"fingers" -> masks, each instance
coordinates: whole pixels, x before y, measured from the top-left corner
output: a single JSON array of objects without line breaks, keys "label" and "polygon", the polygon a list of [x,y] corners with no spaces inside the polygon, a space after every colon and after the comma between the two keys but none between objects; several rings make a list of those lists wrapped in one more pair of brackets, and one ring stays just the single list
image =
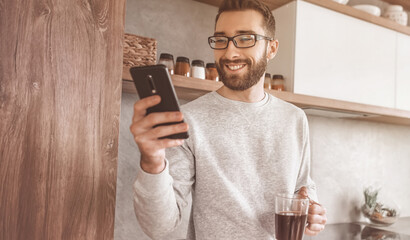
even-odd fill
[{"label": "fingers", "polygon": [[147,109],[156,105],[160,103],[161,99],[160,96],[156,95],[155,95],[141,99],[134,104],[134,111],[133,122],[135,122],[139,120],[145,116],[146,115],[146,111]]},{"label": "fingers", "polygon": [[[138,145],[141,143],[149,141],[155,141],[162,137],[178,133],[180,133],[188,131],[189,126],[185,123],[179,123],[181,124],[176,124],[164,126],[158,126],[158,127],[147,130],[141,129],[142,128],[137,128],[132,125],[131,127],[131,131],[134,135],[134,139],[135,141]],[[161,144],[165,144],[162,142],[157,142],[159,143],[155,143],[157,147],[164,148]]]},{"label": "fingers", "polygon": [[318,204],[311,204],[309,207],[308,211],[309,215],[313,214],[320,215],[325,215],[326,213],[326,209],[322,206]]},{"label": "fingers", "polygon": [[326,210],[321,204],[317,203],[309,198],[308,194],[308,189],[304,186],[299,189],[297,193],[299,197],[304,198],[308,198],[310,203],[308,211],[308,218],[307,220],[308,224],[306,228],[305,229],[305,234],[311,236],[315,236],[324,230],[326,222],[327,222],[326,214]]},{"label": "fingers", "polygon": [[319,224],[323,225],[326,224],[327,220],[326,214],[326,210],[325,208],[321,206],[316,204],[313,204],[309,206],[307,223],[308,222],[310,224]]},{"label": "fingers", "polygon": [[305,229],[305,234],[307,235],[314,236],[318,234],[325,229],[325,226],[326,220],[321,219],[321,218],[319,215],[320,219],[316,219],[315,218],[315,222],[317,220],[318,222],[319,223],[309,222],[308,220],[308,224],[306,228]]},{"label": "fingers", "polygon": [[304,234],[310,236],[314,236],[318,235],[319,232],[316,232],[311,230],[307,227],[306,226]]},{"label": "fingers", "polygon": [[146,109],[159,103],[161,97],[157,96],[152,96],[140,100],[134,104],[134,112],[133,121],[130,127],[130,130],[134,137],[134,139],[138,146],[142,155],[146,155],[148,159],[162,159],[164,154],[164,149],[181,145],[184,141],[180,141],[168,139],[159,139],[159,138],[174,134],[188,131],[188,124],[183,122],[183,123],[169,125],[155,126],[164,123],[171,123],[183,121],[183,114],[180,112],[167,112],[153,113],[146,115]]},{"label": "fingers", "polygon": [[[139,119],[138,121],[134,121],[130,127],[131,132],[135,135],[138,135],[145,132],[149,131],[155,126],[159,124],[166,123],[175,122],[179,122],[183,120],[183,114],[180,112],[163,112],[159,113],[152,113],[144,117]],[[186,130],[186,127],[183,129],[181,130]],[[171,125],[169,126],[173,126],[175,125]]]},{"label": "fingers", "polygon": [[327,220],[326,216],[320,215],[315,215],[309,214],[308,217],[307,222],[310,223],[326,224]]},{"label": "fingers", "polygon": [[307,221],[308,223],[307,227],[305,229],[305,234],[310,236],[314,236],[318,234],[320,232],[324,230],[327,220],[326,213],[326,209],[320,205],[316,204],[313,204],[309,206],[308,217]]},{"label": "fingers", "polygon": [[148,140],[156,140],[162,137],[164,137],[170,135],[185,132],[189,131],[188,130],[188,124],[184,123],[178,123],[180,124],[176,124],[164,126],[159,126],[142,133],[136,136],[136,138],[140,138],[140,139],[145,141]]},{"label": "fingers", "polygon": [[[159,96],[149,96],[151,97],[144,98],[138,101],[134,105],[134,113],[130,130],[134,137],[134,139],[137,144],[141,154],[140,164],[142,169],[147,172],[153,174],[161,172],[164,168],[165,150],[166,148],[175,147],[183,144],[184,140],[180,139],[158,139],[166,136],[174,134],[188,131],[188,124],[184,123],[177,123],[183,121],[183,116],[181,112],[169,112],[151,113],[147,115],[147,109],[160,103],[161,99]],[[156,126],[165,123],[174,123],[171,125],[166,125]]]},{"label": "fingers", "polygon": [[306,187],[304,186],[300,188],[298,192],[298,196],[299,195],[303,198],[307,198],[308,196],[308,192]]},{"label": "fingers", "polygon": [[305,229],[305,234],[311,236],[315,236],[319,234],[320,232],[324,230],[325,226],[326,225],[314,224],[309,224]]}]

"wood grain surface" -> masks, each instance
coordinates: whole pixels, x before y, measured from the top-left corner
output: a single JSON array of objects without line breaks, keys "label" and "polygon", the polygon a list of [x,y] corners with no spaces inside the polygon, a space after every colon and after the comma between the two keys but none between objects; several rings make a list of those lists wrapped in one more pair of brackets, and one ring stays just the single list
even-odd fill
[{"label": "wood grain surface", "polygon": [[54,0],[0,0],[0,239],[5,240],[25,239],[113,239],[120,107],[121,93],[122,58],[122,40],[124,28],[125,0],[76,1]]}]

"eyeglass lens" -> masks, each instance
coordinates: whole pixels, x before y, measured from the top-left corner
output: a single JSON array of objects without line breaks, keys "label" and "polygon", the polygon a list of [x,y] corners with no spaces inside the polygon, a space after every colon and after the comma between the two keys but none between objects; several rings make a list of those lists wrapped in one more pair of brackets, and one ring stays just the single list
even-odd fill
[{"label": "eyeglass lens", "polygon": [[[254,35],[239,35],[232,38],[231,38],[235,46],[239,48],[246,48],[254,46],[256,42],[255,37]],[[228,46],[230,38],[223,36],[213,36],[215,37],[211,37],[209,42],[211,47],[215,49],[224,49]]]}]

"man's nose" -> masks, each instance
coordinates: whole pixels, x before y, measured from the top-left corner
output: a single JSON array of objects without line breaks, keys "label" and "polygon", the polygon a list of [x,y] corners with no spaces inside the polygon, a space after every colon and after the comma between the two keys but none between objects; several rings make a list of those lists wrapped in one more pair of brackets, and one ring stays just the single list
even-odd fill
[{"label": "man's nose", "polygon": [[232,59],[239,56],[239,50],[235,45],[233,41],[234,40],[230,41],[229,40],[227,48],[225,50],[225,57],[228,59]]}]

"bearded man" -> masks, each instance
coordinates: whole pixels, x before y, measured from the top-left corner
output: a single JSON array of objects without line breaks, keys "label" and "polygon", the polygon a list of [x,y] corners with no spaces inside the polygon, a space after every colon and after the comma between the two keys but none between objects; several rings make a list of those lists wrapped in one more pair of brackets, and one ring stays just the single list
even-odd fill
[{"label": "bearded man", "polygon": [[[134,187],[134,199],[135,213],[140,224],[145,233],[153,238],[159,238],[175,229],[181,220],[181,210],[188,205],[188,197],[192,193],[192,207],[187,239],[274,239],[275,229],[274,218],[275,207],[274,196],[279,193],[293,194],[301,190],[311,198],[317,201],[315,185],[310,176],[310,149],[307,117],[302,110],[265,92],[263,86],[267,63],[277,54],[278,42],[275,38],[275,20],[270,10],[258,1],[250,0],[229,0],[222,4],[216,17],[214,34],[208,38],[209,45],[213,50],[218,72],[224,85],[219,89],[182,106],[180,112],[154,113],[146,115],[146,109],[160,103],[160,98],[156,96],[143,99],[135,103],[133,122],[130,129],[141,152],[141,159]],[[326,222],[325,210],[321,205],[313,204],[309,207],[308,223],[304,234],[315,235],[322,231]],[[161,137],[189,130],[189,139],[160,139]],[[153,127],[158,124],[183,120],[187,122],[169,126]]]}]

